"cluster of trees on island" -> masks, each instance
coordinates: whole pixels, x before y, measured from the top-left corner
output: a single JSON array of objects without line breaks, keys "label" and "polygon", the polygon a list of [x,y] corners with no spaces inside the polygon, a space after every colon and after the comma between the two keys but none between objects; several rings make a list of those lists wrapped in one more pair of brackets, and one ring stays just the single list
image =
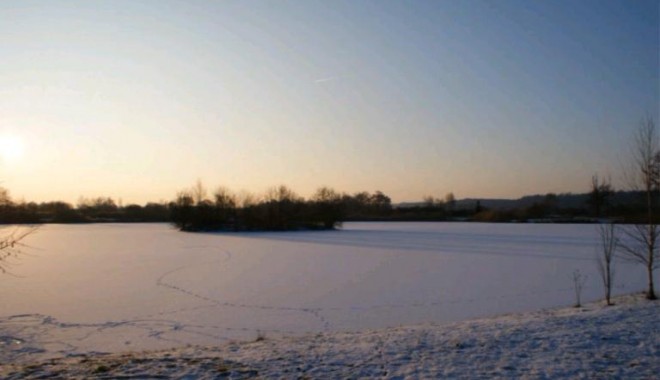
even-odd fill
[{"label": "cluster of trees on island", "polygon": [[275,231],[309,229],[332,229],[338,226],[344,218],[340,195],[328,187],[319,189],[310,200],[306,200],[284,185],[269,189],[262,197],[258,198],[251,194],[245,193],[240,198],[225,188],[220,188],[215,191],[211,200],[207,196],[207,192],[200,180],[189,190],[180,191],[171,207],[171,221],[182,231],[222,230],[226,231],[269,230]]}]

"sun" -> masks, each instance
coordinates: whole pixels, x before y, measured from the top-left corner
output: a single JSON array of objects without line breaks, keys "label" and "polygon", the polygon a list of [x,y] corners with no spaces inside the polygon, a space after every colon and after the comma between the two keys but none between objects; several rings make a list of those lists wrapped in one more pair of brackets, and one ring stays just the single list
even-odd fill
[{"label": "sun", "polygon": [[22,139],[16,136],[0,136],[0,156],[2,159],[2,161],[15,161],[19,159],[23,156],[25,147]]}]

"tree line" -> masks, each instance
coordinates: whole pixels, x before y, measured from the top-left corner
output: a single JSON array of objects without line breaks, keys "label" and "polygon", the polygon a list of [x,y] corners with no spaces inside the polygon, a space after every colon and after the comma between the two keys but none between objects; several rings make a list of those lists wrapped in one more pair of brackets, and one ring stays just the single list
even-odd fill
[{"label": "tree line", "polygon": [[[457,200],[452,192],[443,197],[425,196],[423,202],[405,205],[393,205],[390,197],[380,191],[373,192],[341,193],[326,187],[320,189],[307,201],[285,186],[269,189],[265,195],[256,195],[243,192],[234,193],[224,188],[201,201],[192,195],[192,188],[180,191],[172,202],[151,202],[144,205],[134,204],[124,205],[110,197],[81,198],[76,205],[61,201],[37,202],[13,201],[6,189],[0,188],[0,224],[85,223],[96,223],[175,222],[184,213],[199,206],[201,214],[210,212],[210,208],[218,208],[217,217],[224,218],[250,215],[245,225],[255,225],[248,221],[268,219],[264,214],[273,214],[276,203],[286,214],[292,207],[300,213],[330,214],[330,209],[339,222],[356,221],[465,221],[488,222],[546,222],[591,223],[606,219],[616,220],[619,224],[633,224],[648,217],[645,192],[637,190],[616,190],[607,179],[602,179],[595,175],[590,183],[591,191],[580,194],[548,194],[524,197],[516,201],[508,201],[509,206],[498,206],[497,201],[483,200]],[[658,223],[660,214],[653,213],[652,218]]]},{"label": "tree line", "polygon": [[60,201],[44,202],[40,203],[32,202],[16,202],[11,199],[7,190],[0,188],[0,224],[31,224],[54,223],[88,223],[111,222],[129,223],[136,222],[170,222],[170,211],[168,203],[149,203],[145,205],[131,204],[124,206],[119,204],[109,197],[81,198],[76,206],[66,202]]}]

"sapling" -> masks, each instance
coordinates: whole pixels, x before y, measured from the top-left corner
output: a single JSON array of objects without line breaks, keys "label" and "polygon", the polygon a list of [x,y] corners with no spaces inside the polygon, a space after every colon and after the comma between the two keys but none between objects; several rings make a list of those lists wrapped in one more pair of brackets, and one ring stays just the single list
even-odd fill
[{"label": "sapling", "polygon": [[613,223],[609,223],[605,224],[600,224],[598,230],[600,238],[600,244],[597,258],[598,269],[605,288],[605,298],[607,306],[612,305],[611,298],[611,294],[614,278],[614,269],[613,267],[615,254],[618,243],[618,239],[616,235],[616,230]]},{"label": "sapling", "polygon": [[576,298],[576,302],[575,307],[577,308],[581,307],[581,296],[584,285],[586,282],[587,276],[582,274],[578,268],[573,273],[573,281],[575,294]]}]

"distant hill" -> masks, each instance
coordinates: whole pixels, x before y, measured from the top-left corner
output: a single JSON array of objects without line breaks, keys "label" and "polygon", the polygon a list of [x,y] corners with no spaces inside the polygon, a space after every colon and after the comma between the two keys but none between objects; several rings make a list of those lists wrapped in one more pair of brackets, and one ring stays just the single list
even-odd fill
[{"label": "distant hill", "polygon": [[[544,202],[547,196],[542,194],[524,196],[517,199],[508,199],[470,198],[460,199],[456,201],[456,209],[474,209],[478,201],[483,208],[495,210],[510,210],[526,208],[536,204]],[[581,208],[586,207],[589,196],[588,193],[579,194],[567,193],[555,195],[554,202],[557,207],[566,209],[571,208]],[[620,204],[629,204],[635,202],[636,192],[619,191],[614,193],[610,201],[613,205]],[[404,202],[393,205],[394,207],[401,208],[421,207],[426,204],[423,202]]]}]

